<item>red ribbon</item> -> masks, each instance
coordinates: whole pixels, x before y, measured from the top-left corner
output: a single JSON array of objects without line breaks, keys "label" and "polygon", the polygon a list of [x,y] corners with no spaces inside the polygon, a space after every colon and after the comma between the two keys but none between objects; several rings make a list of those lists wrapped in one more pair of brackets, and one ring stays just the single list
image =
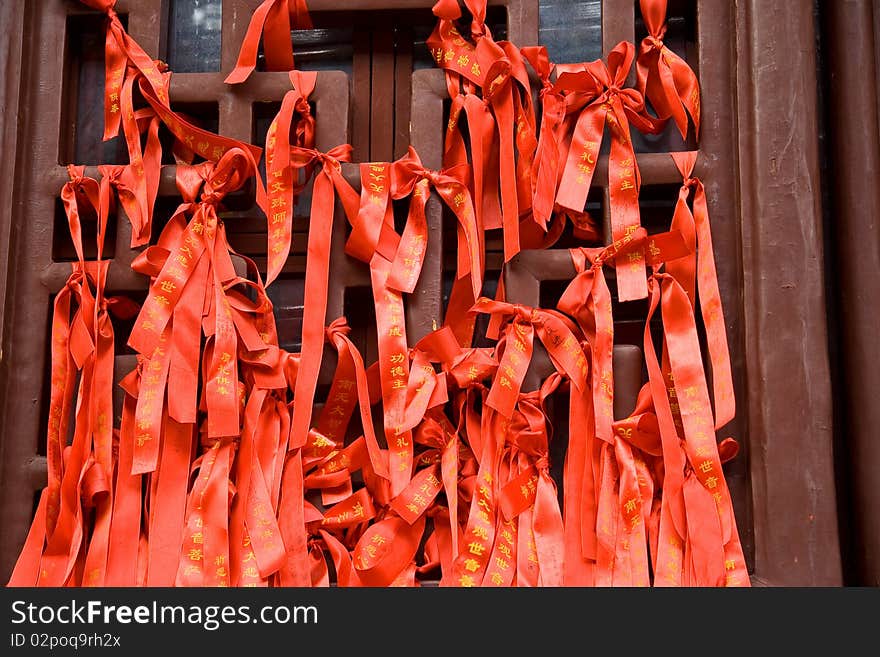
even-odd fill
[{"label": "red ribbon", "polygon": [[329,273],[330,240],[334,214],[334,195],[339,194],[350,218],[356,216],[357,199],[355,193],[341,175],[340,162],[350,159],[351,146],[345,145],[334,148],[326,154],[310,149],[291,147],[290,154],[292,166],[301,167],[316,165],[312,198],[304,303],[305,311],[303,320],[301,357],[294,395],[299,402],[295,404],[292,424],[290,449],[298,449],[305,445],[310,427],[315,391],[323,354],[324,333]]},{"label": "red ribbon", "polygon": [[640,0],[641,12],[649,33],[640,46],[637,64],[637,89],[649,100],[659,119],[665,121],[672,117],[683,139],[687,139],[688,125],[688,114],[693,119],[696,137],[699,137],[701,113],[699,84],[695,74],[688,64],[664,44],[663,39],[666,32],[666,0]]},{"label": "red ribbon", "polygon": [[315,158],[303,165],[295,158],[291,160],[291,148],[311,150],[315,145],[315,120],[308,101],[316,82],[317,74],[291,71],[290,76],[294,89],[286,93],[278,113],[271,123],[267,133],[266,152],[267,225],[269,262],[267,272],[267,285],[274,281],[280,273],[288,257],[291,245],[294,211],[298,197],[317,164]]},{"label": "red ribbon", "polygon": [[532,308],[480,298],[471,312],[496,313],[509,318],[505,332],[505,347],[486,404],[506,418],[511,418],[532,354],[534,337],[537,336],[547,350],[551,360],[559,371],[565,374],[576,388],[583,387],[587,372],[586,358],[568,320],[555,311]]},{"label": "red ribbon", "polygon": [[[696,296],[699,291],[700,312],[706,329],[706,340],[711,364],[715,415],[715,428],[720,429],[735,416],[735,403],[725,325],[712,244],[712,239],[705,188],[701,180],[692,176],[697,157],[696,152],[670,154],[683,177],[683,183],[675,209],[671,227],[681,232],[693,252],[689,256],[667,264],[667,271],[677,279],[687,293],[692,305],[696,308]],[[693,211],[689,206],[688,201],[691,194]]]},{"label": "red ribbon", "polygon": [[[640,178],[629,127],[631,123],[644,132],[656,132],[657,125],[645,112],[643,97],[637,90],[623,88],[635,55],[633,44],[621,43],[609,55],[607,65],[599,60],[586,65],[577,73],[568,72],[560,74],[556,84],[558,88],[576,92],[569,95],[568,103],[580,102],[579,95],[583,94],[590,100],[577,119],[556,198],[558,205],[576,212],[583,212],[595,169],[606,124],[610,127],[611,137],[611,154],[609,160],[609,189],[611,209],[612,239],[617,242],[640,226],[638,198]],[[643,259],[636,258],[618,270],[618,288],[621,302],[646,297]]]},{"label": "red ribbon", "polygon": [[[546,51],[493,42],[485,23],[485,1],[464,0],[473,18],[468,39],[453,26],[462,9],[452,0],[434,6],[440,22],[430,44],[446,74],[453,105],[442,172],[426,170],[414,150],[395,163],[362,164],[360,198],[340,174],[351,147],[314,151],[315,125],[308,102],[316,75],[291,72],[291,84],[266,140],[267,182],[258,179],[257,200],[268,216],[268,283],[279,275],[290,251],[294,201],[313,178],[302,354],[281,351],[271,304],[255,262],[230,250],[220,212],[222,199],[256,174],[260,150],[198,129],[171,112],[167,96],[169,75],[126,35],[110,1],[85,1],[108,14],[106,133],[112,137],[122,125],[129,148],[129,165],[100,167],[100,184],[75,167],[61,194],[77,257],[67,284],[56,296],[52,330],[52,380],[47,447],[48,481],[10,585],[328,586],[333,572],[338,586],[412,586],[439,565],[443,586],[606,585],[749,585],[722,464],[737,451],[731,438],[717,444],[712,434],[734,415],[733,391],[704,187],[693,176],[695,153],[673,154],[684,181],[669,233],[650,236],[638,225],[638,177],[628,126],[655,132],[663,121],[646,115],[639,90],[622,89],[633,59],[633,46],[619,45],[607,62],[564,68],[555,84]],[[570,176],[591,176],[606,122],[612,127],[610,179],[614,242],[606,248],[571,250],[576,276],[559,302],[560,312],[505,303],[503,280],[495,300],[479,298],[484,272],[484,229],[504,228],[505,261],[522,247],[543,248],[557,240],[568,212],[589,231],[583,210],[589,185]],[[144,307],[106,295],[105,235],[116,196],[133,224],[133,244],[147,243],[160,166],[159,120],[178,138],[177,184],[183,200],[157,239],[136,258],[133,269],[151,278]],[[458,219],[458,268],[444,326],[408,347],[403,295],[414,292],[427,250],[426,201],[432,186]],[[377,318],[378,361],[367,368],[343,317],[326,324],[330,245],[337,195],[351,227],[345,252],[369,265]],[[644,344],[648,380],[630,417],[613,419],[613,313],[605,265],[616,266],[621,301],[639,294],[634,268],[648,264],[649,311]],[[287,67],[292,5],[275,0],[258,8],[233,77],[245,78],[254,67],[262,31],[268,68]],[[126,319],[138,313],[129,342],[137,352],[138,366],[124,378],[121,425],[112,428],[113,330],[110,314]],[[569,445],[564,464],[563,508],[550,473],[551,426],[546,400],[565,384],[569,395]],[[640,86],[659,111],[650,79],[665,80],[661,27],[666,3],[641,3],[661,63],[640,55]],[[536,391],[522,391],[537,336],[557,370]],[[313,408],[325,341],[336,351],[337,365],[323,409]],[[543,126],[538,140],[523,58],[529,60],[542,82]],[[714,419],[693,310],[699,302],[713,371]],[[495,348],[468,348],[478,313],[491,314],[489,337],[501,337]],[[97,223],[97,262],[85,261],[84,225]],[[402,234],[395,230],[393,201],[408,199],[410,209]],[[382,402],[385,446],[375,436],[371,405]],[[658,308],[664,329],[659,359],[650,324]],[[148,106],[133,110],[135,83]],[[363,435],[350,425],[357,408]],[[467,119],[469,148],[458,121]]]},{"label": "red ribbon", "polygon": [[291,30],[313,29],[305,0],[265,0],[254,12],[243,41],[235,67],[225,80],[226,84],[237,84],[245,81],[256,67],[259,45],[262,38],[266,67],[267,71],[288,71],[293,69],[294,63]]},{"label": "red ribbon", "polygon": [[[530,214],[532,192],[532,163],[537,146],[535,118],[528,77],[520,51],[507,42],[495,42],[485,24],[486,4],[484,0],[472,0],[466,3],[473,17],[471,31],[472,43],[462,36],[452,22],[460,16],[460,8],[453,2],[438,2],[432,10],[441,19],[427,42],[437,64],[446,71],[452,105],[444,158],[447,167],[466,163],[468,159],[459,123],[459,112],[464,108],[468,121],[474,177],[474,195],[478,224],[489,228],[503,227],[505,262],[511,259],[520,249],[519,224],[521,215]],[[475,96],[476,86],[481,88],[481,98]],[[500,187],[500,214],[497,200]],[[495,131],[499,138],[495,146]]]}]

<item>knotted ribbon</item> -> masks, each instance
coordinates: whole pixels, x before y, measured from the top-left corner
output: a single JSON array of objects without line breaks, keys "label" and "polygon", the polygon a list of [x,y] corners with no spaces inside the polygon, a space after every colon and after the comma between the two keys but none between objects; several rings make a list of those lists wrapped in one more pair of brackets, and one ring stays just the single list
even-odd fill
[{"label": "knotted ribbon", "polygon": [[694,72],[682,58],[667,47],[663,41],[666,31],[666,14],[667,0],[640,0],[640,8],[649,35],[641,43],[637,63],[637,90],[649,100],[659,119],[665,121],[672,117],[683,139],[687,139],[688,125],[688,113],[693,120],[696,136],[699,137],[701,113],[699,84]]},{"label": "knotted ribbon", "polygon": [[[697,157],[696,151],[670,154],[684,178],[670,228],[681,232],[691,251],[688,256],[668,263],[665,270],[676,278],[687,294],[692,306],[696,309],[698,292],[700,310],[706,332],[706,340],[712,371],[712,381],[715,415],[715,428],[720,429],[735,416],[735,402],[724,318],[716,270],[705,187],[700,179],[692,176]],[[687,201],[692,194],[692,211]]]},{"label": "knotted ribbon", "polygon": [[291,147],[303,149],[315,149],[315,121],[308,100],[315,87],[317,74],[297,71],[290,71],[290,79],[294,88],[285,93],[279,112],[273,119],[267,133],[266,150],[268,245],[269,262],[267,272],[267,285],[276,279],[286,262],[291,246],[294,212],[297,200],[317,164],[316,158],[305,165],[291,166]]},{"label": "knotted ribbon", "polygon": [[[71,180],[62,187],[61,196],[77,257],[65,287],[56,295],[53,313],[51,353],[52,367],[47,445],[48,483],[42,494],[37,520],[11,578],[10,585],[63,586],[74,576],[74,566],[80,561],[83,585],[104,586],[106,576],[113,502],[113,474],[117,459],[113,449],[112,398],[114,355],[114,333],[109,310],[126,319],[135,309],[134,303],[124,299],[104,296],[109,262],[102,259],[108,217],[112,200],[109,177],[100,183],[84,176],[84,167],[69,166],[68,170]],[[97,222],[96,261],[85,261],[83,239],[83,222]],[[95,508],[95,523],[90,536],[86,522],[86,508]],[[71,418],[73,422],[72,443],[67,445]]]},{"label": "knotted ribbon", "polygon": [[[561,89],[577,92],[569,95],[569,102],[581,102],[580,94],[590,100],[577,119],[556,198],[558,205],[576,212],[583,212],[595,169],[606,124],[611,131],[611,151],[609,161],[609,187],[611,214],[612,239],[616,241],[638,228],[640,221],[638,201],[640,178],[630,133],[630,123],[643,132],[657,132],[657,123],[645,114],[644,98],[637,90],[623,88],[634,58],[634,46],[623,41],[609,54],[607,65],[600,60],[586,64],[582,71],[561,73],[555,84]],[[618,284],[620,301],[644,298],[647,294],[644,276],[644,261],[638,257],[618,270]]]}]

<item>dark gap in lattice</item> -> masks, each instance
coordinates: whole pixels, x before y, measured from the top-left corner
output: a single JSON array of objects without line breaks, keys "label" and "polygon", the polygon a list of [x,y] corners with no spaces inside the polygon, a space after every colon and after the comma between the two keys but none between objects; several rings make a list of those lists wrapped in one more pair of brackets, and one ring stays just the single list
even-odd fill
[{"label": "dark gap in lattice", "polygon": [[222,0],[167,0],[166,30],[163,36],[163,45],[160,49],[164,54],[171,70],[182,73],[220,72],[222,21]]},{"label": "dark gap in lattice", "polygon": [[[293,46],[294,60],[296,68],[302,70],[341,70],[352,73],[354,26],[359,24],[357,19],[359,12],[343,11],[331,11],[310,13],[314,28],[310,30],[292,30],[291,35]],[[266,64],[262,41],[258,51],[257,71],[266,71]]]},{"label": "dark gap in lattice", "polygon": [[592,61],[602,56],[602,0],[539,0],[539,43],[546,46],[551,61],[555,63],[576,63]]},{"label": "dark gap in lattice", "polygon": [[680,185],[672,184],[664,184],[662,185],[642,185],[639,194],[639,202],[641,217],[641,224],[649,234],[655,234],[665,232],[669,230],[678,198]]},{"label": "dark gap in lattice", "polygon": [[[487,337],[490,315],[480,313],[476,315],[473,336],[472,347],[491,347],[495,345],[495,341]],[[455,265],[443,269],[443,277],[442,316],[445,317],[451,292],[456,274]],[[497,291],[497,286],[501,274],[499,269],[487,269],[484,275],[484,281],[482,291],[482,295],[489,298],[494,298]]]},{"label": "dark gap in lattice", "polygon": [[280,347],[290,352],[299,352],[301,348],[303,311],[304,307],[304,275],[283,274],[266,289],[272,303]]},{"label": "dark gap in lattice", "polygon": [[42,494],[42,489],[34,491],[33,496],[32,511],[31,516],[34,517],[36,516],[37,509],[39,505],[39,501]]},{"label": "dark gap in lattice", "polygon": [[[697,26],[696,0],[669,0],[667,7],[667,31],[664,37],[664,42],[673,52],[686,59],[692,67],[696,66]],[[637,46],[648,34],[639,6],[639,0],[635,0],[634,5],[635,27],[635,37]]]},{"label": "dark gap in lattice", "polygon": [[399,234],[403,234],[404,231],[407,224],[410,205],[411,197],[407,197],[402,199],[392,201],[392,205],[395,231]]},{"label": "dark gap in lattice", "polygon": [[575,234],[575,227],[572,221],[567,219],[563,231],[558,241],[549,248],[556,249],[568,249],[582,247],[594,247],[603,245],[604,192],[600,187],[591,187],[588,196],[585,209],[591,216],[597,233],[597,240],[586,240],[579,237]]},{"label": "dark gap in lattice", "polygon": [[567,280],[541,280],[539,290],[539,306],[544,309],[556,309],[560,298],[571,282]]},{"label": "dark gap in lattice", "polygon": [[[73,262],[79,260],[71,236],[67,216],[60,198],[56,196],[52,236],[52,260],[58,262]],[[86,260],[95,260],[97,256],[97,246],[96,242],[98,225],[96,213],[88,214],[83,213],[80,217],[84,256]],[[112,259],[115,252],[118,206],[116,206],[108,214],[103,251],[104,260]]]},{"label": "dark gap in lattice", "polygon": [[[103,102],[105,83],[104,51],[105,47],[105,16],[94,13],[68,16],[65,33],[65,43],[64,72],[62,86],[62,105],[58,160],[60,164],[123,164],[127,162],[127,151],[124,139],[120,136],[107,142],[103,142],[104,118]],[[127,27],[128,15],[119,15],[123,25]]]},{"label": "dark gap in lattice", "polygon": [[[276,101],[254,102],[252,106],[252,143],[264,148],[266,141],[266,137],[272,121],[281,109],[281,101]],[[261,165],[261,172],[265,178],[265,167]]]},{"label": "dark gap in lattice", "polygon": [[[667,8],[667,31],[664,37],[664,42],[667,47],[685,60],[699,77],[697,39],[697,16],[695,0],[671,0]],[[695,150],[697,146],[697,142],[692,125],[689,129],[687,140],[683,140],[674,122],[670,121],[660,135],[644,135],[633,130],[633,142],[636,152],[661,152]],[[637,47],[648,34],[639,7],[639,2],[635,1],[635,42]]]},{"label": "dark gap in lattice", "polygon": [[[377,347],[377,333],[375,309],[372,289],[367,286],[347,287],[344,296],[344,314],[351,328],[350,338],[362,355],[366,365],[373,363],[378,358]],[[328,318],[328,323],[336,318]]]},{"label": "dark gap in lattice", "polygon": [[151,244],[156,244],[159,237],[170,219],[174,214],[181,202],[180,196],[157,196],[154,206],[153,217],[151,227]]},{"label": "dark gap in lattice", "polygon": [[548,421],[550,474],[557,488],[557,497],[560,509],[564,514],[564,464],[570,438],[569,433],[569,395],[565,386],[561,385],[547,401]]}]

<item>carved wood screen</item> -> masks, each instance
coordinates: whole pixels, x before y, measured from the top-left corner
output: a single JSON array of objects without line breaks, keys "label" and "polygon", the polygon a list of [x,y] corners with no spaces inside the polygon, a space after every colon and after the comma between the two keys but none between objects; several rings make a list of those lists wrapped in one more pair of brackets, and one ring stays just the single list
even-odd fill
[{"label": "carved wood screen", "polygon": [[[706,184],[738,404],[737,419],[726,429],[744,448],[726,472],[753,582],[780,585],[833,585],[841,582],[831,436],[831,414],[822,271],[823,255],[819,198],[814,55],[800,46],[814,39],[813,9],[783,0],[669,0],[669,45],[692,65],[701,80],[704,129],[700,142],[685,143],[672,132],[637,143],[643,224],[652,232],[667,230],[682,179],[666,151],[699,149],[697,173]],[[34,0],[0,7],[7,52],[0,102],[19,111],[0,115],[0,137],[7,157],[0,182],[0,301],[3,331],[0,358],[0,524],[0,576],[7,578],[33,515],[34,497],[45,480],[44,432],[47,420],[48,323],[53,295],[64,285],[72,254],[66,242],[58,191],[67,178],[65,164],[113,162],[118,144],[100,142],[102,117],[93,101],[102,95],[101,18],[72,0]],[[310,0],[315,30],[294,33],[298,66],[320,70],[314,99],[319,150],[352,142],[355,161],[394,159],[412,142],[428,168],[439,168],[448,109],[443,73],[434,68],[424,41],[434,24],[430,0]],[[132,35],[149,53],[164,57],[175,71],[170,94],[174,106],[209,128],[241,140],[260,143],[289,83],[285,73],[256,72],[245,85],[225,86],[256,0],[120,0],[117,8]],[[519,46],[545,43],[557,61],[586,61],[603,55],[621,40],[636,41],[646,35],[635,0],[506,0],[490,3],[489,24]],[[443,237],[453,222],[434,197],[428,205],[429,249],[415,295],[411,295],[407,332],[411,345],[441,321],[452,273]],[[361,303],[370,284],[368,269],[342,253],[346,224],[336,212],[327,321],[345,313],[368,363],[376,359],[372,305]],[[521,253],[505,271],[510,300],[550,308],[574,273],[567,250],[575,238],[566,234],[554,250]],[[305,217],[297,212],[293,250],[281,277],[270,289],[283,346],[297,350],[303,295]],[[637,345],[647,305],[634,301],[616,308],[615,376],[620,392],[618,413],[627,413],[643,380]],[[126,220],[116,217],[112,230],[110,290],[143,300],[147,282],[128,268],[133,258]],[[234,248],[259,259],[264,220],[246,194],[240,194],[225,216]],[[587,208],[603,220],[602,241],[609,244],[609,202],[601,160]],[[163,168],[159,206],[168,218],[175,202],[173,162]],[[487,239],[487,280],[501,272],[501,242]],[[133,358],[120,343],[118,372],[127,372]],[[348,166],[345,175],[356,184],[356,168]],[[532,377],[547,372],[537,363]]]}]

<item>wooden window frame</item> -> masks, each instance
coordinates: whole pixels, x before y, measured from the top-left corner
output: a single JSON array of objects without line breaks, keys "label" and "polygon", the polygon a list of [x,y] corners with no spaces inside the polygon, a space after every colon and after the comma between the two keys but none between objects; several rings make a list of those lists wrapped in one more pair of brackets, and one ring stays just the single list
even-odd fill
[{"label": "wooden window frame", "polygon": [[[812,3],[793,3],[786,0],[698,0],[700,37],[699,72],[705,98],[727,98],[726,105],[704,104],[704,134],[699,148],[713,157],[702,157],[698,173],[707,183],[724,300],[734,365],[744,374],[737,381],[739,408],[735,435],[745,439],[752,501],[753,583],[773,585],[840,585],[842,581],[834,471],[833,426],[826,312],[820,168],[814,14]],[[51,233],[31,223],[31,217],[52,217],[55,197],[67,174],[56,161],[63,51],[56,47],[68,13],[81,10],[68,0],[50,0],[40,3],[1,3],[4,66],[0,70],[0,146],[7,155],[0,167],[0,434],[0,577],[8,577],[31,520],[33,492],[44,486],[45,462],[36,456],[36,442],[45,439],[39,409],[47,363],[45,342],[50,290],[60,274],[46,273]],[[442,95],[433,103],[412,105],[412,139],[429,167],[441,166],[433,155],[442,152]],[[149,52],[160,52],[160,0],[120,0],[119,13],[128,13],[132,35]],[[171,95],[177,100],[185,76],[213,76],[219,93],[220,132],[249,141],[251,130],[237,123],[235,105],[247,88],[224,88],[221,73],[175,75]],[[604,52],[621,39],[633,39],[634,0],[604,0],[602,16]],[[256,0],[228,0],[223,19],[234,27],[223,31],[221,69],[229,71]],[[537,2],[521,2],[522,14],[508,16],[510,25],[534,25],[534,34],[509,34],[521,46],[537,41]],[[436,83],[438,71],[420,71],[413,76],[413,96]],[[336,146],[333,124],[318,121],[318,143],[323,147]],[[428,7],[425,0],[385,0],[383,7]],[[429,250],[424,285],[440,285],[429,264],[435,255]],[[329,0],[311,0],[315,12],[332,7]],[[328,316],[341,309],[341,297],[328,305]],[[280,79],[273,100],[278,100],[288,85]],[[127,247],[121,220],[116,242]],[[338,286],[363,279],[355,272]],[[730,149],[715,148],[724,139],[732,141]],[[425,287],[436,301],[440,288]],[[427,327],[409,326],[415,337]],[[370,0],[357,5],[367,9],[378,5]],[[436,223],[440,206],[431,209]],[[643,175],[653,166],[644,162]],[[174,179],[163,174],[163,185]]]}]

